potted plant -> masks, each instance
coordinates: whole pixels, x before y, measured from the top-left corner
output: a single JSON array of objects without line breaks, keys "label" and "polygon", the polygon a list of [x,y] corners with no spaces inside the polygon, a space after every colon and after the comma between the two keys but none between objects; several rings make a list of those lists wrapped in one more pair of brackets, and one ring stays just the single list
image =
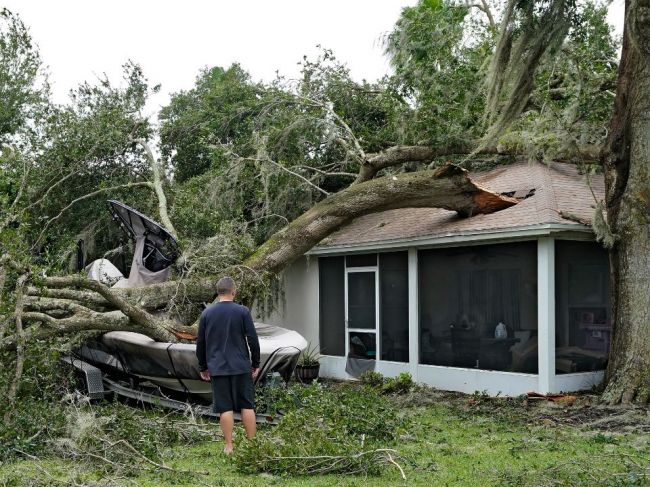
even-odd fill
[{"label": "potted plant", "polygon": [[320,355],[316,346],[312,347],[310,343],[307,348],[302,352],[296,366],[295,375],[300,382],[309,384],[319,377],[320,362],[319,364]]}]

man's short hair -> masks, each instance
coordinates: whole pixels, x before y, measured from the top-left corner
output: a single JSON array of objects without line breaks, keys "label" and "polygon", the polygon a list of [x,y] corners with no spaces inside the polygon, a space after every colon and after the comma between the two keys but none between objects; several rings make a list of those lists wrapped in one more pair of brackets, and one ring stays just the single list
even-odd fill
[{"label": "man's short hair", "polygon": [[217,294],[220,295],[232,294],[235,290],[236,286],[234,280],[230,277],[222,277],[217,283]]}]

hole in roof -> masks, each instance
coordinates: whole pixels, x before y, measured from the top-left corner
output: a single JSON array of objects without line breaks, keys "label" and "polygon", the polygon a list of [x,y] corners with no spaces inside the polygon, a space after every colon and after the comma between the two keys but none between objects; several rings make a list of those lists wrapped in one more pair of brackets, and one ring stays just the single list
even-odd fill
[{"label": "hole in roof", "polygon": [[501,196],[511,197],[519,200],[523,200],[528,198],[534,196],[537,189],[533,188],[531,189],[521,189],[505,192],[500,193]]}]

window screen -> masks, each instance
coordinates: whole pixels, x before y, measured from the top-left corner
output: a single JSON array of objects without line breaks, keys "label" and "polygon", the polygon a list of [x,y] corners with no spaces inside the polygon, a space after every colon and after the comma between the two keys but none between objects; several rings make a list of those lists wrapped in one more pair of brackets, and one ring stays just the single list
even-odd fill
[{"label": "window screen", "polygon": [[355,254],[353,255],[348,255],[346,258],[346,267],[358,267],[377,266],[377,254]]},{"label": "window screen", "polygon": [[556,373],[560,374],[605,369],[609,350],[611,331],[611,315],[609,297],[609,265],[607,253],[601,246],[593,242],[562,241],[558,240],[555,244],[556,250]]},{"label": "window screen", "polygon": [[533,373],[537,373],[537,242],[516,243],[419,251],[420,351],[420,363],[426,364]]},{"label": "window screen", "polygon": [[344,268],[344,257],[321,257],[319,261],[319,304],[320,328],[319,332],[321,353],[328,355],[339,356],[345,356],[345,333]]},{"label": "window screen", "polygon": [[409,319],[408,308],[408,252],[379,253],[380,304],[381,360],[408,362],[409,358],[408,351],[408,323]]},{"label": "window screen", "polygon": [[348,275],[348,328],[355,329],[376,329],[376,293],[375,272],[350,272]]}]

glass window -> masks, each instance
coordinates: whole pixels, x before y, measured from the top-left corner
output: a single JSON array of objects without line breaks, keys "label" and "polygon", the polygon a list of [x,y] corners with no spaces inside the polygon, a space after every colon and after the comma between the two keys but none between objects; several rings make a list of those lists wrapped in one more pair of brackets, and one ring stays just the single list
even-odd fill
[{"label": "glass window", "polygon": [[426,364],[533,373],[537,373],[537,242],[515,243],[419,251],[420,357],[420,363]]},{"label": "glass window", "polygon": [[381,356],[382,360],[405,362],[409,361],[408,346],[408,327],[409,323],[408,302],[408,252],[379,253],[380,304]]},{"label": "glass window", "polygon": [[611,315],[609,299],[609,265],[607,253],[599,244],[592,242],[563,241],[557,240],[555,244],[556,252],[556,374],[606,369],[611,333]]},{"label": "glass window", "polygon": [[344,257],[320,257],[319,262],[319,314],[320,322],[319,337],[321,353],[328,355],[345,356],[345,312]]}]

